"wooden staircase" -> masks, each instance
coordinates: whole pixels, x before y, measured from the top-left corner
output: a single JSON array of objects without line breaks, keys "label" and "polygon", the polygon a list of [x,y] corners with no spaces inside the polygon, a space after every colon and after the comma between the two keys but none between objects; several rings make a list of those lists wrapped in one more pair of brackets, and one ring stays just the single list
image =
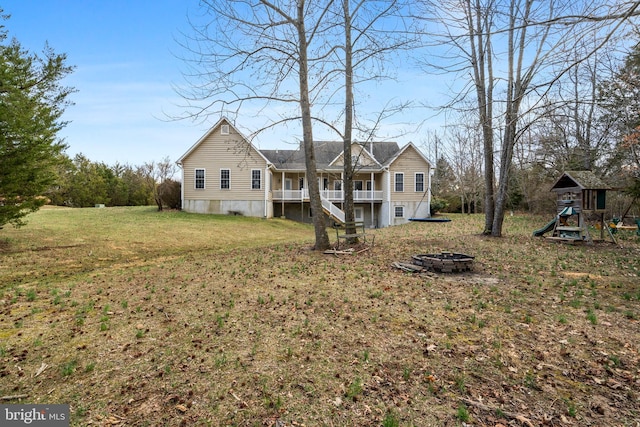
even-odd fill
[{"label": "wooden staircase", "polygon": [[327,199],[321,196],[321,200],[323,211],[332,219],[337,222],[341,224],[345,224],[345,213],[333,203]]}]

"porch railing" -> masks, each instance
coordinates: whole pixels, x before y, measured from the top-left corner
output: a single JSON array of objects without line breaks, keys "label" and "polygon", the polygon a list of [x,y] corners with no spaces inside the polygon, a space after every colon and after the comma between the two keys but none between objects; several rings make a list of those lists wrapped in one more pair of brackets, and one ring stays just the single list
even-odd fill
[{"label": "porch railing", "polygon": [[[272,190],[272,199],[280,201],[308,201],[309,199],[308,189],[304,189],[302,190]],[[383,195],[383,191],[363,190],[353,190],[354,202],[373,201],[382,201]],[[344,194],[342,190],[321,190],[320,194],[322,198],[335,202],[341,202],[344,198]]]},{"label": "porch railing", "polygon": [[345,216],[344,212],[331,202],[327,199],[321,196],[321,201],[323,209],[330,217],[339,222],[343,224],[345,223]]}]

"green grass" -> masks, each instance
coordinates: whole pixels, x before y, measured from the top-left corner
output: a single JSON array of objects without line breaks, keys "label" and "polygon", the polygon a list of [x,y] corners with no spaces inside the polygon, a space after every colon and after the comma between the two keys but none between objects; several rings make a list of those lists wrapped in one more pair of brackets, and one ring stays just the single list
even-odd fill
[{"label": "green grass", "polygon": [[[279,219],[264,220],[256,218],[221,215],[201,215],[175,211],[158,212],[155,207],[119,207],[100,209],[90,208],[78,209],[47,206],[27,217],[27,225],[19,229],[8,226],[0,231],[0,252],[4,247],[12,253],[13,271],[0,270],[0,275],[3,285],[21,282],[32,275],[29,265],[34,250],[53,257],[39,257],[38,266],[54,277],[101,267],[107,267],[119,263],[131,265],[139,264],[158,257],[179,257],[191,252],[214,251],[223,253],[281,243],[302,242],[313,243],[313,230],[311,226]],[[29,298],[36,298],[35,290],[29,294]]]}]

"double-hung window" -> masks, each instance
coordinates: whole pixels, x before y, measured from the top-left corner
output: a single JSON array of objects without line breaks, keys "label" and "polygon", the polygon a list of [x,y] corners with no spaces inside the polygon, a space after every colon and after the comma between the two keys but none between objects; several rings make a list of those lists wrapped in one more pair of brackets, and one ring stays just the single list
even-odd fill
[{"label": "double-hung window", "polygon": [[251,170],[251,187],[252,189],[257,190],[261,189],[261,170],[259,169],[255,169]]},{"label": "double-hung window", "polygon": [[419,172],[415,174],[415,191],[418,192],[424,192],[424,173]]},{"label": "double-hung window", "polygon": [[195,189],[205,189],[205,169],[199,168],[195,169],[194,186]]},{"label": "double-hung window", "polygon": [[223,189],[230,189],[230,169],[221,169],[220,172],[220,188]]},{"label": "double-hung window", "polygon": [[395,191],[398,192],[403,192],[404,190],[404,173],[395,173]]},{"label": "double-hung window", "polygon": [[403,218],[404,216],[404,207],[402,206],[395,206],[394,213],[395,218]]}]

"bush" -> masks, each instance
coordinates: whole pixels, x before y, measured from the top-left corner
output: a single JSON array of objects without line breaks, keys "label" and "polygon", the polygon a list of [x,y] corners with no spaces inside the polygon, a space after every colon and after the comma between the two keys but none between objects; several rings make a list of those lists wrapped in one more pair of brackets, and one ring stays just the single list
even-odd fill
[{"label": "bush", "polygon": [[171,209],[181,209],[181,182],[170,179],[167,179],[158,186],[158,192],[163,205]]},{"label": "bush", "polygon": [[431,201],[430,209],[430,213],[433,217],[438,211],[442,211],[443,210],[447,207],[449,203],[445,200],[440,198],[433,197]]}]

